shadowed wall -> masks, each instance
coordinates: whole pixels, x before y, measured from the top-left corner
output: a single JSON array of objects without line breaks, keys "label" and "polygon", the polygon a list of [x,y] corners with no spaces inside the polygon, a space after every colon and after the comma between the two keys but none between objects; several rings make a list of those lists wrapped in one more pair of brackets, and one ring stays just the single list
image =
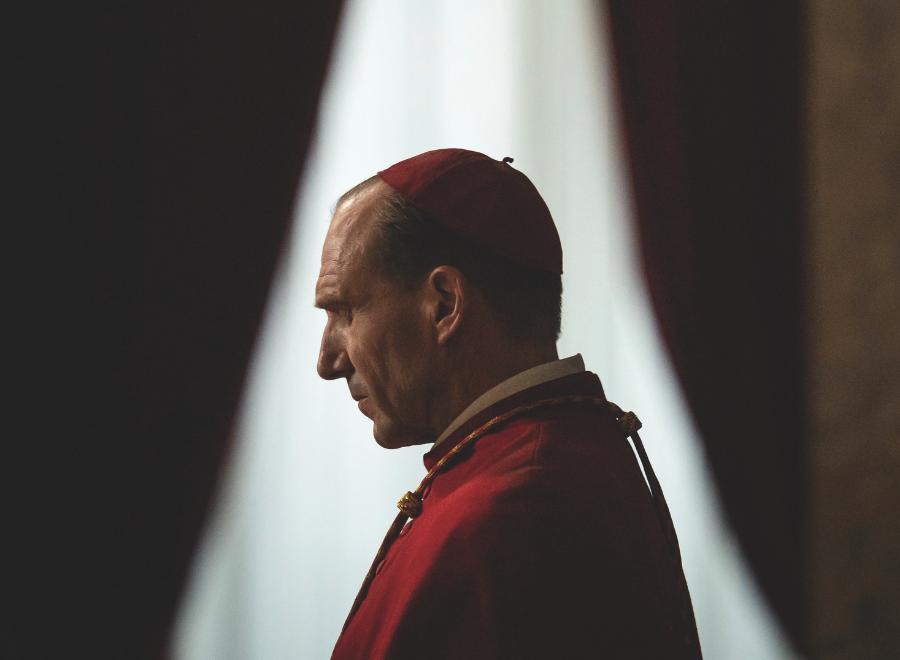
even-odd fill
[{"label": "shadowed wall", "polygon": [[809,335],[811,343],[811,416],[812,557],[811,576],[813,657],[834,660],[893,657],[900,645],[900,530],[897,522],[900,505],[900,224],[900,4],[873,0],[851,3],[828,0],[810,4],[810,182]]}]

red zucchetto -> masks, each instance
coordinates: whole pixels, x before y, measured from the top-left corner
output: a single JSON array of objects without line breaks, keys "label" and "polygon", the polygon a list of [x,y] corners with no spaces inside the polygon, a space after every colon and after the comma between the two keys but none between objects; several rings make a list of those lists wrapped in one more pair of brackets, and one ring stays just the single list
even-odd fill
[{"label": "red zucchetto", "polygon": [[429,151],[397,163],[378,173],[379,177],[408,200],[415,207],[452,232],[492,252],[499,254],[524,267],[558,274],[562,274],[562,251],[559,236],[547,205],[535,187],[525,175],[511,166],[512,158],[507,157],[499,161],[477,152],[454,148]]}]

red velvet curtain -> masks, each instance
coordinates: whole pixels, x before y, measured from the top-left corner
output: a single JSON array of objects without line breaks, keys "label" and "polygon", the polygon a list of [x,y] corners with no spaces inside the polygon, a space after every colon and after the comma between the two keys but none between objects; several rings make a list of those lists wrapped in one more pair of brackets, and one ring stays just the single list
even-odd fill
[{"label": "red velvet curtain", "polygon": [[807,482],[804,466],[804,373],[801,277],[803,216],[802,63],[803,42],[801,5],[797,2],[726,2],[712,1],[643,3],[607,0],[608,10],[644,267],[657,318],[704,444],[727,516],[766,596],[793,641],[803,646],[806,621],[804,589]]},{"label": "red velvet curtain", "polygon": [[177,605],[228,448],[243,381],[280,249],[284,239],[326,69],[341,2],[264,1],[160,2],[70,3],[47,10],[33,25],[28,52],[36,66],[29,85],[46,93],[25,133],[30,138],[29,205],[41,240],[28,272],[39,273],[28,318],[33,350],[24,389],[29,395],[28,425],[15,443],[26,459],[10,498],[15,512],[4,529],[4,614],[0,629],[0,656],[7,658],[156,658],[164,656]]}]

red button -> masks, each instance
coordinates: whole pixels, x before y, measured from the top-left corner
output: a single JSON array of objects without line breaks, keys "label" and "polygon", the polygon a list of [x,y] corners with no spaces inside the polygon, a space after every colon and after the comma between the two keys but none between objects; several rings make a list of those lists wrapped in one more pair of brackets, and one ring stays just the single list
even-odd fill
[{"label": "red button", "polygon": [[381,571],[385,563],[385,561],[383,558],[376,567],[375,571],[375,575],[378,575]]}]

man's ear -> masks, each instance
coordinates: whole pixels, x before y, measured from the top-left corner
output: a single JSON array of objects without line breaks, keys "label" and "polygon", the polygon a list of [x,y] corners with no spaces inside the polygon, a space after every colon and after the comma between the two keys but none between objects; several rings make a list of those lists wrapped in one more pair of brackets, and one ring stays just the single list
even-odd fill
[{"label": "man's ear", "polygon": [[462,321],[466,308],[468,288],[468,283],[462,274],[457,268],[442,265],[434,268],[428,276],[426,286],[428,287],[430,311],[439,344],[445,344],[457,333]]}]

